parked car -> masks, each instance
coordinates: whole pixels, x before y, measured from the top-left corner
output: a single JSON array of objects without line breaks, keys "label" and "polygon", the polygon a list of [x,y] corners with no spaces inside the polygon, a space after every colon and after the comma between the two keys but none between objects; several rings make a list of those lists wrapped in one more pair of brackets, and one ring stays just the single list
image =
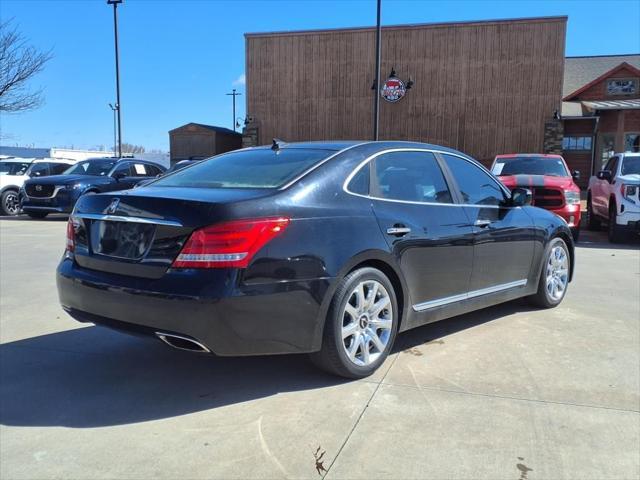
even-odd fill
[{"label": "parked car", "polygon": [[[175,163],[168,169],[166,171],[159,175],[159,177],[170,174],[175,171],[181,170],[181,169],[193,164],[199,163],[202,160],[182,160]],[[134,188],[138,188],[148,184],[155,180],[155,178],[151,178],[143,181],[136,184]]]},{"label": "parked car", "polygon": [[239,150],[220,155],[131,191],[80,197],[68,224],[66,251],[57,269],[57,284],[61,306],[75,319],[157,337],[173,347],[225,356],[311,352],[313,361],[330,372],[355,379],[372,374],[386,358],[398,332],[520,297],[529,297],[537,306],[556,307],[565,296],[574,268],[574,245],[567,223],[548,211],[528,206],[530,191],[516,187],[511,193],[490,172],[468,156],[449,148],[411,142],[318,142],[281,145],[275,141],[274,146]]},{"label": "parked car", "polygon": [[496,156],[491,169],[504,185],[511,189],[518,187],[531,189],[533,194],[532,205],[551,211],[562,218],[570,228],[575,242],[579,238],[581,218],[580,189],[574,181],[579,179],[580,172],[576,171],[570,172],[562,156],[551,154],[507,154]]},{"label": "parked car", "polygon": [[7,158],[0,160],[0,215],[14,216],[20,214],[19,195],[19,191],[25,181],[33,177],[42,177],[52,175],[56,175],[66,170],[76,162],[72,160],[47,158]]},{"label": "parked car", "polygon": [[632,153],[626,152],[613,155],[602,170],[590,178],[588,189],[587,206],[587,224],[589,229],[600,229],[602,220],[608,224],[608,234],[610,242],[620,242],[631,232],[640,232],[640,152]]},{"label": "parked car", "polygon": [[36,178],[26,181],[20,191],[20,204],[24,212],[33,218],[44,218],[50,213],[70,213],[78,199],[84,195],[123,190],[133,188],[138,182],[155,177],[163,172],[166,168],[154,163],[132,158],[96,158],[79,162],[60,175],[53,176],[42,179]]}]

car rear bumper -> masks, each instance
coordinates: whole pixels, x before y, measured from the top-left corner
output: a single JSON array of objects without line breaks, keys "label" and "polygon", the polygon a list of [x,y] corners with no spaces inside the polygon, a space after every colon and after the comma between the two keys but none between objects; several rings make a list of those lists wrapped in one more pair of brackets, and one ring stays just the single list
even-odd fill
[{"label": "car rear bumper", "polygon": [[332,279],[317,279],[241,286],[236,275],[225,269],[204,271],[192,270],[169,272],[160,279],[146,279],[113,274],[81,268],[71,259],[64,258],[57,269],[57,282],[60,304],[77,321],[94,323],[121,330],[150,335],[160,332],[172,333],[189,337],[202,344],[217,355],[230,356],[311,352],[320,349],[323,322],[319,320],[320,305]]}]

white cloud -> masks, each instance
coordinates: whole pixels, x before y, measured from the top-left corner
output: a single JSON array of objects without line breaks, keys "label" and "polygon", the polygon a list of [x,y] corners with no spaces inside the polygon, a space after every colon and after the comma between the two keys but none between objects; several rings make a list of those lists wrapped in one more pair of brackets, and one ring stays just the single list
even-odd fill
[{"label": "white cloud", "polygon": [[244,86],[246,83],[246,76],[243,72],[236,80],[235,79],[232,83],[233,86]]}]

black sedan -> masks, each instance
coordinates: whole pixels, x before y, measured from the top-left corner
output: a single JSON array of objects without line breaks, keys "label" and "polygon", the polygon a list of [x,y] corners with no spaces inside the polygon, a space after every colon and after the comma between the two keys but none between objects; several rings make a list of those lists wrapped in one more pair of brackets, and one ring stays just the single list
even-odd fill
[{"label": "black sedan", "polygon": [[132,191],[81,197],[68,223],[66,251],[56,274],[61,306],[75,319],[134,333],[154,335],[173,347],[227,356],[309,352],[317,365],[338,375],[359,379],[374,372],[388,355],[397,333],[425,324],[524,296],[543,307],[554,307],[563,300],[574,269],[574,249],[570,230],[562,219],[547,211],[529,206],[531,195],[527,189],[507,190],[491,173],[471,158],[455,150],[428,144],[401,142],[344,142],[285,144],[274,142],[273,146],[240,150],[215,157]]},{"label": "black sedan", "polygon": [[155,163],[132,158],[95,158],[78,162],[67,170],[61,175],[30,179],[25,182],[19,193],[20,204],[23,211],[33,218],[44,218],[50,213],[70,213],[79,197],[83,195],[122,190],[132,188],[138,183],[145,180],[152,179],[164,172],[165,168]]}]

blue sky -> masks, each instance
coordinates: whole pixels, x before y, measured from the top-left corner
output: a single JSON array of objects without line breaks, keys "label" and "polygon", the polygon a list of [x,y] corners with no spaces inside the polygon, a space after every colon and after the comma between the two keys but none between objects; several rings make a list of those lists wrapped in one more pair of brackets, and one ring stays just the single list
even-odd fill
[{"label": "blue sky", "polygon": [[[363,26],[375,24],[375,0],[222,1],[204,0],[126,0],[119,10],[121,46],[121,72],[123,141],[168,151],[168,130],[191,121],[232,127],[231,100],[225,94],[235,87],[244,94],[241,78],[244,73],[244,32]],[[44,72],[34,79],[33,85],[45,89],[46,105],[35,111],[0,118],[3,145],[66,146],[88,148],[98,145],[112,146],[113,131],[112,114],[108,106],[115,98],[112,9],[102,0],[0,0],[0,19],[12,19],[33,44],[42,49],[53,48],[55,56]],[[383,0],[383,24],[417,23],[560,15],[569,15],[566,55],[624,54],[640,52],[640,4],[637,0],[619,1],[461,1]],[[245,114],[243,95],[239,100],[238,116]]]}]

